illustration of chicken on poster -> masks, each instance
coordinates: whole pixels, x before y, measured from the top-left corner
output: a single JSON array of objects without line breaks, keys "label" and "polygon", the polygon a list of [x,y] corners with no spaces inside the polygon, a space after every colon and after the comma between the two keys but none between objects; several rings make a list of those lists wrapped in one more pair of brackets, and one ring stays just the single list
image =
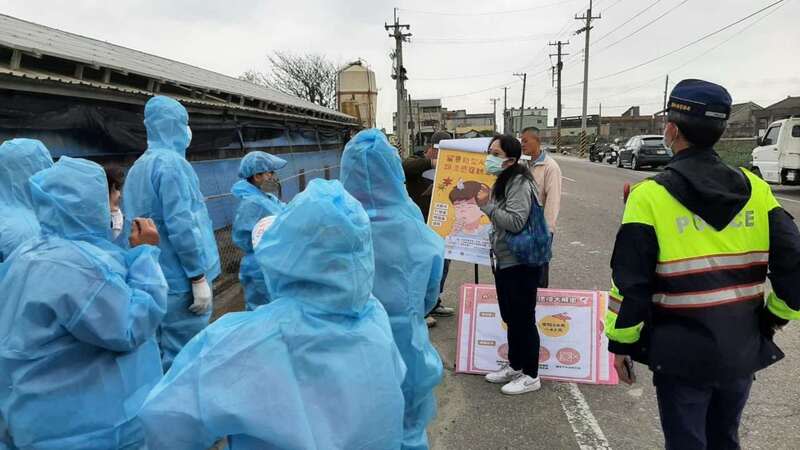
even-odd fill
[{"label": "illustration of chicken on poster", "polygon": [[[538,350],[540,374],[544,379],[589,383],[616,384],[616,376],[610,368],[611,356],[607,350],[602,328],[600,324],[604,307],[603,293],[588,291],[541,289],[537,300],[536,323],[539,330],[541,342]],[[508,361],[507,328],[500,316],[494,285],[463,285],[461,294],[457,354],[457,372],[480,374],[496,370],[504,362]]]},{"label": "illustration of chicken on poster", "polygon": [[490,236],[491,229],[490,219],[478,208],[476,197],[482,187],[492,187],[495,180],[494,176],[486,174],[484,169],[485,153],[490,138],[468,139],[442,141],[440,148],[433,188],[429,219],[429,226],[445,239],[445,257],[448,259],[489,266]]}]

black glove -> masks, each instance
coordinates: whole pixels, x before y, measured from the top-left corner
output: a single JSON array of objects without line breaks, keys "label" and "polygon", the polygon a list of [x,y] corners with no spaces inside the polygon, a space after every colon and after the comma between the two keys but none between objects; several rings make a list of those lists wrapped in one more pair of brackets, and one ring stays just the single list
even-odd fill
[{"label": "black glove", "polygon": [[773,340],[775,333],[788,323],[788,320],[776,316],[765,307],[763,307],[759,313],[759,326],[762,334],[768,338]]}]

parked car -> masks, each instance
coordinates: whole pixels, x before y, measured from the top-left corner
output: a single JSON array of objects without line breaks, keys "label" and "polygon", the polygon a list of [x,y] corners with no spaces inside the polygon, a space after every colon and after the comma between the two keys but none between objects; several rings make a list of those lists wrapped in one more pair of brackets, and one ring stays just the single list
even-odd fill
[{"label": "parked car", "polygon": [[674,154],[664,144],[663,135],[640,135],[631,137],[620,151],[618,156],[617,163],[617,167],[627,167],[636,170],[646,166],[655,168],[667,165]]},{"label": "parked car", "polygon": [[795,185],[800,184],[800,117],[792,117],[792,118],[776,121],[769,126],[764,136],[758,140],[758,145],[752,152],[752,163],[753,171],[769,183],[789,185]]}]

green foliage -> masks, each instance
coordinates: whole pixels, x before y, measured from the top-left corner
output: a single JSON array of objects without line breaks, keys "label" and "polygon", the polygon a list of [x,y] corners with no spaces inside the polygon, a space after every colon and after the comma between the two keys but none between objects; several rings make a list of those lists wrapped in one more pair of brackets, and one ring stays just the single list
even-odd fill
[{"label": "green foliage", "polygon": [[722,140],[715,145],[715,148],[725,162],[730,165],[736,167],[750,167],[752,160],[752,150],[756,147],[756,143],[755,139],[749,140]]}]

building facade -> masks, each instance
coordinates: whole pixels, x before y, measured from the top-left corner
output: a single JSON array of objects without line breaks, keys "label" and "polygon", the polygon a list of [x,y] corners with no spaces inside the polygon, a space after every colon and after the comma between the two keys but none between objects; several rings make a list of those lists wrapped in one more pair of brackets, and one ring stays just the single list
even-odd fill
[{"label": "building facade", "polygon": [[541,130],[547,127],[548,121],[548,112],[547,108],[534,108],[525,108],[521,116],[519,108],[511,108],[506,110],[504,114],[504,132],[510,134],[516,135],[522,130],[529,127],[535,127]]},{"label": "building facade", "polygon": [[619,116],[610,116],[602,117],[600,121],[600,130],[599,134],[602,139],[612,140],[617,139],[624,141],[633,136],[639,135],[658,134],[662,133],[663,129],[663,117],[656,115],[641,115],[639,106],[633,106]]},{"label": "building facade", "polygon": [[730,116],[728,120],[728,125],[724,135],[725,138],[751,138],[757,136],[758,132],[758,121],[755,116],[755,112],[765,109],[753,102],[746,102],[732,105]]},{"label": "building facade", "polygon": [[480,113],[470,114],[463,110],[449,111],[445,110],[445,122],[446,130],[456,137],[463,137],[467,135],[490,135],[496,132],[496,123],[495,114],[491,113]]}]

